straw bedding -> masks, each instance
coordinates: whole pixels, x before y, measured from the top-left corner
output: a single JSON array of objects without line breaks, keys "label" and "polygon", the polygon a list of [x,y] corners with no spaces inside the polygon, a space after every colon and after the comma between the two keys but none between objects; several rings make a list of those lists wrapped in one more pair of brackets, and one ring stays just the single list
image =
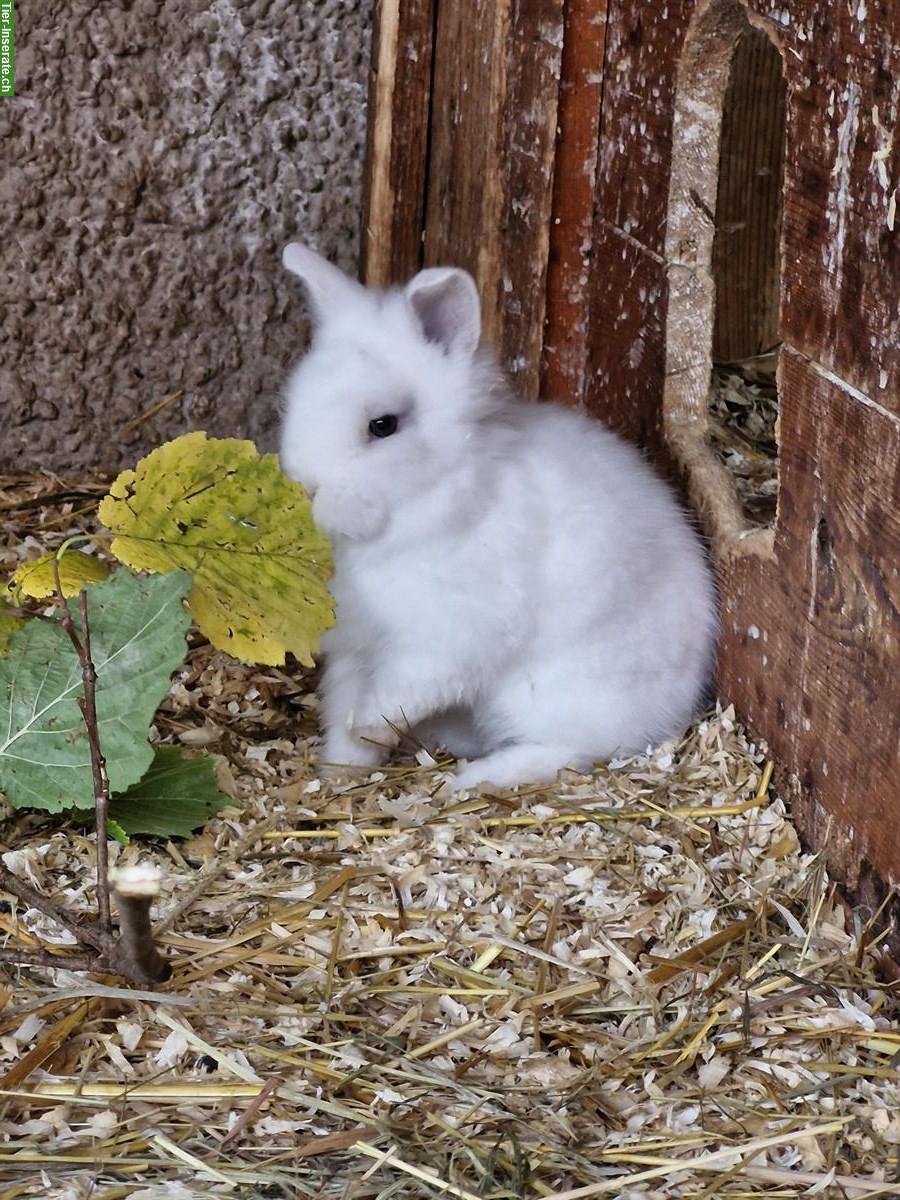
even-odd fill
[{"label": "straw bedding", "polygon": [[[136,843],[114,851],[120,863],[153,860],[166,871],[157,919],[174,978],[152,992],[113,979],[6,967],[0,977],[0,1198],[376,1197],[700,1197],[900,1195],[900,1042],[895,995],[878,974],[878,915],[847,920],[818,857],[804,852],[772,786],[764,748],[753,744],[729,710],[708,714],[681,741],[543,789],[438,799],[443,769],[420,754],[354,785],[316,778],[314,681],[292,669],[244,668],[197,640],[158,716],[154,737],[219,757],[220,781],[232,800],[225,812],[187,844]],[[71,908],[92,911],[92,836],[39,815],[6,814],[3,862]],[[1,552],[8,570],[28,528],[44,548],[84,518],[92,493],[59,498],[58,480],[0,486],[8,526]],[[67,938],[45,918],[9,901],[0,915],[7,945],[65,944]],[[43,492],[58,498],[11,510]]]}]

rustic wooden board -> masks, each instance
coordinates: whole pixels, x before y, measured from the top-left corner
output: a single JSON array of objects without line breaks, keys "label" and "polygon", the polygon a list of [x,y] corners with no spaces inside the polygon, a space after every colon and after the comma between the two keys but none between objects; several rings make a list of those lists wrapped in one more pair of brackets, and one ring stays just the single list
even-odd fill
[{"label": "rustic wooden board", "polygon": [[431,94],[431,78],[436,0],[376,0],[369,94],[369,113],[362,244],[362,279],[373,287],[405,282],[421,267]]},{"label": "rustic wooden board", "polygon": [[598,219],[636,239],[651,252],[662,255],[665,240],[666,204],[671,146],[671,119],[679,51],[691,5],[684,0],[660,5],[639,5],[630,0],[612,0],[609,9],[601,134],[596,204]]},{"label": "rustic wooden board", "polygon": [[552,198],[541,392],[543,396],[577,406],[583,400],[588,362],[587,329],[590,316],[589,287],[593,216],[608,17],[606,0],[569,0],[566,5]]},{"label": "rustic wooden board", "polygon": [[773,563],[751,554],[733,558],[723,567],[721,681],[754,727],[763,731],[780,766],[798,822],[812,845],[826,848],[832,868],[853,889],[868,866],[889,883],[900,883],[900,794],[897,783],[900,754],[900,419],[867,403],[791,348],[782,361],[782,498]]},{"label": "rustic wooden board", "polygon": [[667,288],[664,254],[671,148],[671,121],[678,54],[689,5],[637,6],[623,0],[610,0],[598,162],[589,278],[590,311],[586,334],[589,364],[583,398],[586,407],[621,433],[644,440],[658,427],[664,375],[664,334]]},{"label": "rustic wooden board", "polygon": [[[856,137],[828,105],[844,86],[829,69],[858,80],[857,110],[869,112],[876,96],[874,77],[856,51],[858,29],[832,13],[841,53],[818,46],[828,31],[810,5],[795,0],[788,22],[767,18],[762,25],[782,42],[791,105],[787,122],[781,330],[785,340],[779,382],[781,475],[775,535],[745,534],[729,483],[703,444],[704,403],[713,322],[712,225],[703,213],[718,175],[718,144],[709,135],[709,98],[686,92],[686,132],[676,144],[670,205],[666,426],[699,507],[714,533],[720,565],[723,627],[719,664],[719,689],[770,743],[799,826],[812,845],[825,846],[833,870],[849,887],[875,894],[874,880],[900,882],[900,796],[895,782],[900,761],[900,481],[900,421],[874,385],[869,393],[854,386],[857,379],[873,385],[893,359],[885,297],[900,295],[897,256],[877,231],[880,219],[849,144]],[[871,310],[858,305],[851,328],[845,297],[864,277],[872,291]],[[717,52],[715,39],[699,50],[692,85],[700,87]],[[845,173],[863,202],[835,201]],[[708,5],[700,4],[696,18],[711,28]],[[730,34],[742,19],[735,3]]]},{"label": "rustic wooden board", "polygon": [[600,222],[594,226],[594,249],[589,289],[588,364],[582,402],[594,414],[623,436],[659,451],[662,382],[665,368],[665,303],[667,288],[664,259],[621,231]]},{"label": "rustic wooden board", "polygon": [[[900,273],[900,215],[889,229],[892,196],[900,204],[900,7],[890,2],[825,6],[807,0],[793,0],[791,25],[782,33],[791,103],[787,134],[791,150],[787,165],[784,237],[795,253],[785,261],[783,337],[881,404],[900,413],[900,307],[897,284]],[[877,106],[881,129],[875,126],[874,111]]]},{"label": "rustic wooden board", "polygon": [[431,122],[431,139],[424,255],[427,264],[454,263],[470,269],[478,282],[484,309],[484,329],[523,395],[537,396],[543,331],[561,50],[563,39],[563,0],[464,0],[439,6]]}]

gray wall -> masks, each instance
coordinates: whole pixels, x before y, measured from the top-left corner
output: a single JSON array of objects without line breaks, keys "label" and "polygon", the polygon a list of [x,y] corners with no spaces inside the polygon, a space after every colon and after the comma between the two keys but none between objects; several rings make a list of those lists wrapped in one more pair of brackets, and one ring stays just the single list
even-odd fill
[{"label": "gray wall", "polygon": [[[271,449],[283,376],[305,342],[305,318],[298,285],[280,267],[280,248],[292,236],[303,236],[346,268],[355,268],[359,241],[371,0],[123,0],[41,0],[16,6],[16,98],[0,101],[0,217],[3,249],[0,263],[0,469],[69,471],[95,465],[125,465],[166,439],[197,427],[219,436],[246,436]],[[185,395],[111,450],[111,445],[129,422],[178,388]]]}]

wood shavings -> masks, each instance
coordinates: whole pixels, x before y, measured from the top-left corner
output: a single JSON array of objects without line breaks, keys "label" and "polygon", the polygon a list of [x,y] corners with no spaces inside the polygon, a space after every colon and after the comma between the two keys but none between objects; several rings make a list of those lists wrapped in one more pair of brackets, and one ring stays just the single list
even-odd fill
[{"label": "wood shavings", "polygon": [[[113,847],[116,865],[156,864],[162,873],[157,923],[174,978],[154,991],[116,987],[62,971],[6,968],[0,995],[0,1191],[64,1200],[222,1196],[380,1199],[389,1197],[672,1198],[894,1194],[900,1161],[897,1000],[875,974],[879,921],[849,932],[820,858],[804,852],[770,782],[764,747],[753,745],[727,708],[697,723],[682,740],[585,776],[567,771],[555,787],[439,799],[442,767],[401,761],[352,786],[316,779],[314,676],[290,669],[241,667],[196,639],[156,719],[156,737],[172,743],[201,728],[227,772],[234,803],[190,843]],[[42,815],[8,813],[4,838],[11,860],[75,910],[92,911],[93,839]],[[40,914],[29,914],[29,934],[52,943]],[[23,915],[9,906],[0,924],[16,937]]]},{"label": "wood shavings", "polygon": [[713,369],[709,398],[709,438],[719,457],[731,475],[747,521],[752,527],[768,527],[774,523],[778,489],[778,458],[777,431],[778,403],[776,381],[777,351],[736,363],[716,364]]}]

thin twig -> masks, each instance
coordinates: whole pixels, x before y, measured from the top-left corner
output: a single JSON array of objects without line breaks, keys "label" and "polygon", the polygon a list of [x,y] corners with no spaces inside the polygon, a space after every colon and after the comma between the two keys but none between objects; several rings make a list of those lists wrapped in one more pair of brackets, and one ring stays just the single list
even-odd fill
[{"label": "thin twig", "polygon": [[87,923],[72,917],[46,897],[42,895],[12,873],[4,864],[0,863],[0,889],[14,896],[30,907],[38,910],[71,932],[82,944],[86,943],[102,954],[107,954],[115,948],[112,937],[93,923]]},{"label": "thin twig", "polygon": [[104,930],[111,931],[108,871],[108,836],[107,831],[110,796],[109,782],[105,759],[100,745],[96,701],[96,669],[92,659],[88,618],[86,586],[82,585],[79,598],[82,627],[82,667],[84,682],[84,696],[78,700],[88,734],[95,796],[95,817],[97,844],[97,886],[99,919]]},{"label": "thin twig", "polygon": [[111,970],[136,982],[158,982],[168,978],[172,969],[156,948],[150,922],[150,906],[159,889],[158,878],[148,879],[146,872],[120,872],[115,882],[119,903],[120,935],[114,934],[111,918],[107,828],[110,796],[109,779],[100,742],[96,700],[97,673],[92,657],[87,592],[82,585],[79,596],[81,627],[80,635],[61,584],[58,555],[52,559],[58,615],[48,618],[64,630],[76,652],[82,673],[83,695],[77,701],[88,736],[95,805],[98,921],[89,924],[76,921],[13,874],[0,862],[0,887],[51,918],[72,933],[80,944],[92,947],[98,955],[58,955],[46,950],[0,949],[0,961],[40,967],[61,967],[83,971]]},{"label": "thin twig", "polygon": [[149,912],[151,902],[158,891],[158,880],[152,889],[141,892],[141,885],[121,872],[116,884],[120,915],[121,935],[103,930],[97,922],[82,922],[71,917],[12,873],[0,862],[0,888],[49,917],[73,934],[80,944],[92,947],[97,954],[58,954],[45,950],[22,950],[12,947],[0,948],[0,961],[35,967],[46,967],[91,972],[113,972],[138,983],[161,982],[170,977],[171,968],[156,948],[151,932]]},{"label": "thin twig", "polygon": [[86,589],[83,584],[79,596],[82,622],[82,632],[80,638],[73,620],[71,610],[61,584],[58,557],[52,560],[57,601],[60,609],[59,622],[71,641],[81,666],[85,694],[77,702],[82,714],[88,737],[95,798],[97,857],[97,901],[100,926],[108,936],[112,931],[109,894],[107,825],[109,805],[109,784],[105,761],[100,744],[96,706],[96,670],[91,658]]},{"label": "thin twig", "polygon": [[46,951],[30,951],[6,947],[0,949],[0,962],[10,963],[19,966],[40,967],[89,972],[99,969],[98,964],[101,960],[88,954],[74,955],[61,955]]},{"label": "thin twig", "polygon": [[105,460],[107,468],[112,471],[111,461],[113,452],[127,437],[144,423],[175,401],[181,398],[184,394],[184,389],[180,389],[165,396],[142,412],[116,435],[108,445]]},{"label": "thin twig", "polygon": [[4,615],[19,619],[27,620],[32,618],[55,624],[59,624],[59,620],[54,616],[30,609],[22,607],[10,607],[4,609]]},{"label": "thin twig", "polygon": [[222,1138],[220,1142],[220,1148],[237,1139],[252,1122],[267,1099],[275,1088],[281,1081],[278,1076],[269,1076],[259,1093],[243,1112],[234,1125]]}]

